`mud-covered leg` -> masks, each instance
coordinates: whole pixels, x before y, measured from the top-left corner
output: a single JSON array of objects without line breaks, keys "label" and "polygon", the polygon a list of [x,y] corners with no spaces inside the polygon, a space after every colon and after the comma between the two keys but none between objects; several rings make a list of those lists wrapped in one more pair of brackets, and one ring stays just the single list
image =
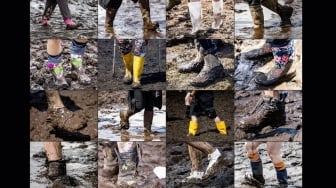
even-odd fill
[{"label": "mud-covered leg", "polygon": [[114,0],[112,1],[111,1],[107,9],[106,9],[105,26],[106,27],[110,29],[113,28],[113,23],[118,10],[121,5],[122,1],[123,0]]},{"label": "mud-covered leg", "polygon": [[188,145],[189,156],[191,161],[192,166],[191,171],[189,176],[182,180],[184,182],[197,182],[201,180],[204,173],[202,170],[202,163],[201,165],[202,159],[202,151],[201,151],[194,147],[190,145]]},{"label": "mud-covered leg", "polygon": [[55,0],[46,0],[45,6],[42,18],[42,26],[51,26],[50,19],[53,12],[57,4],[57,1]]},{"label": "mud-covered leg", "polygon": [[143,24],[143,28],[149,30],[157,30],[155,29],[159,28],[159,24],[156,22],[152,22],[150,16],[150,5],[149,0],[139,0],[140,8],[142,14]]}]

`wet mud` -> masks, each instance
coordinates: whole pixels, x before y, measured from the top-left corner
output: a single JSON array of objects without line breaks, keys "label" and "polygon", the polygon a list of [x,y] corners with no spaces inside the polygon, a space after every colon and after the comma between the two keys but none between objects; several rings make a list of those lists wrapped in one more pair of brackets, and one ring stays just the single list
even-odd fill
[{"label": "wet mud", "polygon": [[254,109],[256,105],[263,95],[262,91],[259,90],[255,91],[236,91],[235,96],[235,111],[234,115],[235,129],[235,140],[240,141],[238,140],[269,141],[302,141],[303,124],[302,119],[302,91],[283,91],[288,93],[288,94],[285,100],[285,108],[283,112],[281,112],[285,115],[277,120],[271,121],[261,127],[247,131],[239,130],[237,129],[239,121],[244,117],[248,116],[248,113]]},{"label": "wet mud", "polygon": [[73,112],[78,117],[83,116],[87,121],[86,126],[76,131],[72,132],[67,131],[62,129],[54,128],[47,122],[48,112],[47,114],[48,105],[46,96],[44,91],[37,91],[31,92],[29,104],[30,104],[30,140],[33,141],[90,141],[98,140],[97,121],[98,120],[97,113],[97,91],[92,90],[78,91],[68,91],[63,90],[59,91],[62,101],[66,108]]},{"label": "wet mud", "polygon": [[[284,159],[287,171],[288,179],[288,188],[298,188],[302,187],[302,142],[283,142],[281,150],[282,154],[282,158]],[[244,177],[246,173],[252,173],[250,166],[250,162],[247,156],[244,142],[235,142],[234,151],[235,151],[234,168],[234,183],[235,187],[246,188],[257,188],[254,186],[244,184]],[[267,152],[266,148],[266,144],[262,144],[258,147],[259,151],[259,154],[263,164],[263,172],[265,180],[265,188],[271,188],[279,186],[276,176],[276,172],[272,162]]]},{"label": "wet mud", "polygon": [[189,124],[190,119],[185,117],[185,104],[184,100],[186,93],[185,91],[167,91],[167,141],[177,142],[178,141],[215,141],[232,142],[234,134],[233,120],[234,104],[234,91],[214,91],[214,107],[219,118],[225,122],[227,129],[227,135],[220,134],[216,128],[215,121],[205,116],[199,116],[198,121],[199,126],[197,134],[194,137],[188,136],[187,137]]},{"label": "wet mud", "polygon": [[55,79],[51,72],[47,66],[48,57],[47,50],[47,40],[31,40],[30,45],[30,90],[44,90],[46,89],[51,90],[64,89],[71,90],[84,89],[88,89],[97,90],[97,73],[98,75],[97,67],[97,63],[98,59],[97,54],[97,40],[89,40],[86,47],[83,59],[83,65],[85,69],[85,73],[91,78],[91,83],[86,85],[80,84],[78,79],[76,75],[72,72],[72,66],[70,60],[70,52],[71,40],[62,40],[63,54],[63,67],[64,75],[69,86],[65,88],[60,88],[55,85]]},{"label": "wet mud", "polygon": [[[73,178],[79,182],[77,186],[70,186],[73,187],[98,187],[97,154],[97,142],[62,142],[62,151],[63,159],[66,160],[66,165],[67,175]],[[46,175],[47,174],[46,155],[44,148],[43,142],[30,142],[30,187],[39,188],[54,188],[59,187],[59,184],[48,179]]]},{"label": "wet mud", "polygon": [[[119,50],[117,45],[115,46],[115,58],[114,56],[114,40],[110,39],[99,39],[98,46],[98,73],[98,86],[99,90],[132,90],[131,85],[127,85],[123,83],[123,79],[125,72],[125,65],[124,65],[121,53]],[[142,90],[166,90],[166,51],[165,44],[164,40],[148,40],[147,50],[143,71],[141,78]],[[115,59],[114,75],[113,72],[113,59]]]},{"label": "wet mud", "polygon": [[56,7],[51,17],[50,21],[52,26],[50,27],[41,25],[42,17],[45,5],[45,0],[30,0],[30,35],[31,39],[47,39],[52,38],[71,39],[79,37],[84,37],[90,39],[97,39],[98,7],[98,0],[69,0],[69,7],[72,18],[73,21],[78,24],[82,24],[82,26],[74,30],[67,30],[60,12],[58,5]]}]

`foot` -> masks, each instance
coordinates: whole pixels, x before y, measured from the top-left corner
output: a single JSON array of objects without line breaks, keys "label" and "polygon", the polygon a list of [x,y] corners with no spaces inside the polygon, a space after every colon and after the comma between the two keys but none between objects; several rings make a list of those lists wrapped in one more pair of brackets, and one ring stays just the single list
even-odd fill
[{"label": "foot", "polygon": [[125,111],[120,111],[120,129],[123,130],[128,130],[129,128],[129,117],[130,117],[128,113],[128,111],[124,110]]},{"label": "foot", "polygon": [[207,179],[217,173],[222,166],[221,158],[221,154],[217,148],[213,153],[208,155],[209,164],[203,177],[202,178],[203,180]]},{"label": "foot", "polygon": [[131,86],[133,90],[134,89],[138,89],[142,87],[140,86],[142,86],[140,82],[133,82]]},{"label": "foot", "polygon": [[261,178],[256,178],[251,174],[249,173],[245,175],[244,179],[243,184],[247,184],[250,185],[258,187],[256,188],[261,188],[263,187],[265,183],[265,179],[263,177]]},{"label": "foot", "polygon": [[47,19],[42,19],[42,26],[47,26],[51,27],[51,24],[49,20]]},{"label": "foot", "polygon": [[53,63],[48,63],[47,65],[48,67],[51,71],[55,79],[55,81],[54,83],[57,88],[62,89],[60,88],[65,88],[69,86],[64,76],[64,71],[62,65],[62,63],[57,63],[59,64]]},{"label": "foot", "polygon": [[132,83],[132,81],[133,81],[131,76],[125,75],[123,79],[123,83],[128,85]]},{"label": "foot", "polygon": [[204,174],[204,172],[198,171],[192,171],[189,176],[183,179],[182,182],[189,183],[197,183],[201,182],[202,178]]},{"label": "foot", "polygon": [[283,27],[288,27],[292,26],[291,20],[290,19],[292,15],[293,11],[293,8],[289,6],[285,5],[283,6],[281,6],[279,13],[281,20],[281,22],[280,26]]},{"label": "foot", "polygon": [[91,83],[91,79],[90,78],[85,72],[85,70],[83,66],[83,59],[82,55],[71,54],[71,63],[73,67],[73,72],[77,77],[80,83],[86,85]]},{"label": "foot", "polygon": [[80,24],[76,24],[75,21],[74,23],[72,19],[69,18],[64,21],[64,22],[66,26],[66,30],[71,30],[76,29],[81,26],[83,25],[79,23]]},{"label": "foot", "polygon": [[[286,76],[291,66],[292,62],[293,61],[289,61],[286,65],[280,66],[275,66],[268,72],[266,74],[262,73],[255,78],[255,82],[260,85],[265,86],[269,86],[277,84],[281,81],[282,78]],[[295,71],[293,74],[287,76],[291,77],[294,77]]]},{"label": "foot", "polygon": [[46,121],[51,124],[51,126],[55,128],[59,128],[72,132],[76,131],[86,126],[87,124],[87,119],[83,116],[77,114],[84,114],[82,113],[78,113],[76,114],[73,112],[64,107],[62,108],[52,109],[48,109],[48,116]]},{"label": "foot", "polygon": [[143,29],[148,30],[152,30],[155,31],[158,27],[159,29],[159,23],[157,22],[146,22],[145,24],[144,22]]}]

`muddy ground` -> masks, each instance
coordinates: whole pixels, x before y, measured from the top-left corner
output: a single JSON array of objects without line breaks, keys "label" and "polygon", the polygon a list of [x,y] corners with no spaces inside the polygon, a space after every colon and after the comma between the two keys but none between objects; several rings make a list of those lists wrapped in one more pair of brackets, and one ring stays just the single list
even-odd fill
[{"label": "muddy ground", "polygon": [[[212,4],[212,0],[201,0],[202,12],[202,22],[203,30],[197,36],[197,38],[227,39],[233,40],[234,36],[234,23],[233,0],[223,0],[223,11],[222,15],[223,23],[221,27],[217,30],[211,29],[211,24],[213,21]],[[174,6],[171,10],[167,11],[167,39],[175,41],[185,40],[187,38],[194,38],[188,34],[192,31],[192,26],[190,18],[186,20],[181,21],[180,17],[188,13],[188,4],[187,0],[183,0],[179,5]]]},{"label": "muddy ground", "polygon": [[[302,187],[302,142],[284,142],[281,150],[282,154],[282,158],[284,159],[287,171],[289,188],[297,188]],[[246,173],[251,173],[250,163],[246,153],[245,144],[244,142],[235,142],[234,150],[235,152],[234,172],[235,174],[234,181],[235,187],[246,188],[255,188],[255,186],[251,186],[249,185],[243,184],[244,177]],[[264,177],[266,181],[264,187],[267,188],[276,187],[278,184],[274,167],[272,162],[267,152],[266,148],[266,144],[262,144],[258,147],[259,151],[259,154],[263,163],[263,169]]]},{"label": "muddy ground", "polygon": [[[223,166],[216,175],[202,182],[196,183],[192,183],[182,182],[182,180],[190,175],[191,169],[191,161],[189,156],[188,147],[186,143],[182,142],[172,142],[168,141],[167,144],[167,187],[171,188],[175,187],[188,188],[196,188],[203,187],[220,188],[225,187],[229,188],[233,188],[234,180],[234,165],[233,167],[234,159],[233,142],[210,142],[213,146],[218,148],[222,155],[224,162],[225,162]],[[204,173],[209,163],[206,154],[203,154],[202,163]]]},{"label": "muddy ground", "polygon": [[[79,185],[73,187],[98,187],[97,159],[97,142],[62,142],[62,152],[63,158],[66,162],[67,175],[72,177],[79,181]],[[46,154],[44,148],[43,142],[30,142],[30,187],[39,188],[45,188],[58,187],[57,185],[53,185],[53,182],[46,177],[47,169],[46,162]]]},{"label": "muddy ground", "polygon": [[110,141],[164,141],[166,138],[166,93],[164,90],[162,93],[162,102],[163,104],[161,109],[154,107],[153,111],[154,111],[153,121],[151,129],[152,133],[150,137],[144,137],[144,127],[143,122],[144,114],[144,110],[141,111],[131,116],[129,120],[130,124],[130,128],[126,131],[120,131],[120,116],[119,114],[120,110],[124,110],[128,109],[128,104],[127,99],[128,91],[122,91],[100,91],[98,94],[98,133],[99,141],[109,140]]},{"label": "muddy ground", "polygon": [[[70,62],[70,52],[71,40],[62,40],[63,54],[63,64],[64,74],[67,81],[69,85],[69,87],[63,89],[73,90],[76,89],[88,89],[97,90],[97,73],[98,75],[97,66],[97,40],[90,40],[88,41],[83,59],[83,64],[85,69],[85,73],[91,78],[91,83],[87,85],[80,84],[77,78],[72,71],[72,66]],[[31,40],[30,45],[30,90],[42,90],[46,89],[53,90],[61,89],[54,85],[55,79],[51,72],[47,66],[48,57],[47,50],[47,40]]]},{"label": "muddy ground", "polygon": [[93,141],[98,139],[97,124],[97,91],[92,90],[74,91],[65,91],[63,90],[59,92],[61,97],[62,101],[66,108],[78,115],[80,114],[84,115],[87,120],[87,125],[83,128],[75,132],[70,132],[63,130],[57,129],[53,129],[46,121],[48,115],[47,112],[48,105],[46,96],[44,91],[37,91],[31,92],[29,104],[30,104],[30,140],[33,141],[89,141],[89,140]]},{"label": "muddy ground", "polygon": [[[142,181],[137,181],[138,185],[137,187],[152,188],[162,188],[166,187],[166,169],[165,171],[166,163],[166,146],[165,142],[139,142],[142,149],[142,155],[140,159],[139,157],[139,162],[137,170],[138,170],[138,180],[140,179]],[[99,188],[117,188],[117,184],[118,174],[115,174],[110,177],[106,177],[102,176],[102,171],[104,162],[103,147],[100,143],[98,149],[98,176]],[[154,171],[155,170],[160,169],[156,167],[161,167],[161,173],[164,177],[159,178]],[[116,147],[116,142],[112,142],[112,148]]]},{"label": "muddy ground", "polygon": [[[98,63],[99,61],[98,68],[99,73],[98,76],[98,86],[99,90],[128,90],[132,89],[130,85],[126,85],[123,83],[123,79],[125,72],[125,66],[122,59],[121,53],[116,44],[115,55],[115,73],[113,77],[113,64],[114,44],[114,40],[110,39],[99,39],[98,44]],[[147,49],[143,71],[141,78],[142,88],[144,90],[166,90],[166,51],[165,44],[164,40],[148,40],[148,44]]]},{"label": "muddy ground", "polygon": [[79,22],[83,25],[75,30],[66,30],[64,22],[57,4],[56,7],[51,17],[50,21],[52,26],[50,27],[43,27],[41,24],[42,17],[45,6],[45,0],[30,0],[30,37],[34,39],[46,39],[51,38],[72,39],[81,36],[85,37],[89,39],[97,39],[97,34],[98,12],[98,0],[69,0],[69,7],[73,21],[78,24]]},{"label": "muddy ground", "polygon": [[188,63],[193,60],[196,56],[197,52],[195,48],[194,39],[187,40],[176,43],[167,42],[167,79],[167,89],[172,90],[200,89],[215,90],[226,90],[233,89],[234,59],[234,47],[233,40],[217,40],[217,44],[218,50],[216,54],[224,68],[227,76],[223,78],[217,80],[213,83],[205,87],[196,87],[189,85],[192,78],[196,77],[198,73],[178,73],[178,65]]},{"label": "muddy ground", "polygon": [[[281,20],[279,15],[273,12],[266,7],[262,6],[264,15],[264,33],[260,32],[254,33],[253,26],[253,22],[247,2],[243,0],[236,0],[234,5],[235,19],[235,38],[238,39],[264,39],[262,38],[268,39],[283,38],[302,39],[302,0],[296,0],[287,5],[294,9],[291,18],[292,26],[287,28],[281,28],[280,25]],[[277,1],[282,5],[284,5],[284,0]]]},{"label": "muddy ground", "polygon": [[302,40],[294,40],[294,55],[293,62],[288,72],[281,81],[273,86],[266,87],[257,85],[254,80],[259,73],[267,73],[274,65],[274,58],[261,58],[257,60],[250,60],[246,59],[245,54],[251,50],[260,48],[264,44],[266,40],[259,40],[235,40],[235,72],[234,74],[235,90],[262,90],[266,89],[279,90],[302,90],[302,57]]},{"label": "muddy ground", "polygon": [[187,137],[189,124],[190,119],[185,118],[185,106],[184,100],[186,93],[185,91],[167,91],[167,140],[170,141],[216,141],[220,140],[224,142],[229,142],[233,141],[234,128],[233,126],[234,98],[234,91],[214,91],[214,105],[217,115],[225,122],[227,129],[227,135],[221,135],[216,128],[215,121],[204,116],[198,117],[199,128],[198,133],[193,137]]},{"label": "muddy ground", "polygon": [[98,4],[98,38],[101,39],[122,38],[125,39],[166,39],[166,0],[150,0],[150,17],[152,22],[156,22],[159,24],[159,28],[155,31],[146,30],[142,29],[143,25],[142,15],[140,9],[139,3],[134,3],[130,0],[123,0],[116,14],[113,25],[113,30],[104,28],[105,23],[106,11]]},{"label": "muddy ground", "polygon": [[[289,96],[285,99],[284,122],[279,125],[275,121],[277,120],[272,121],[259,129],[249,131],[235,130],[235,140],[244,140],[267,141],[302,141],[303,122],[302,121],[302,91],[287,91]],[[239,120],[248,114],[254,108],[258,101],[262,96],[262,91],[258,90],[256,91],[237,91],[235,95],[235,126],[239,126],[238,125]]]}]

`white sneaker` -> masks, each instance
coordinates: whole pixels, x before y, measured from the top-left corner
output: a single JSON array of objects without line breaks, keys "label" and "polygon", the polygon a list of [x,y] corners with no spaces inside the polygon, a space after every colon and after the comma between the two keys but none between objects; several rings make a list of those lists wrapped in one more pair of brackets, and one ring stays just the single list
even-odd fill
[{"label": "white sneaker", "polygon": [[209,164],[203,177],[203,179],[206,179],[212,175],[218,170],[215,169],[217,169],[219,164],[219,160],[218,160],[221,155],[221,154],[217,148],[214,152],[208,155]]},{"label": "white sneaker", "polygon": [[200,171],[195,171],[191,172],[189,176],[182,180],[182,182],[190,182],[201,181],[204,174],[204,172]]}]

